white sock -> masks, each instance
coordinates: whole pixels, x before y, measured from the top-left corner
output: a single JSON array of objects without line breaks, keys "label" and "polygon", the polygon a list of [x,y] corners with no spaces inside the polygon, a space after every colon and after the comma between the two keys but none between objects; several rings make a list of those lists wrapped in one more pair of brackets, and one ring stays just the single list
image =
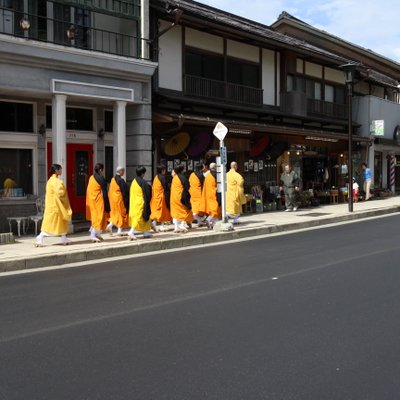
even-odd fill
[{"label": "white sock", "polygon": [[41,243],[43,243],[44,237],[47,235],[43,232],[41,232],[36,238],[36,242]]}]

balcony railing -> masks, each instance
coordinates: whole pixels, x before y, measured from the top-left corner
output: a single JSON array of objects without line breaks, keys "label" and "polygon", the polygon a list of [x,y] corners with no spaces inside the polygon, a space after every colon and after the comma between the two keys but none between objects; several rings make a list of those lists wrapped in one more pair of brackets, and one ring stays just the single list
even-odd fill
[{"label": "balcony railing", "polygon": [[57,3],[81,7],[85,9],[89,9],[95,11],[99,11],[114,14],[127,16],[140,17],[140,0],[57,0]]},{"label": "balcony railing", "polygon": [[307,98],[305,93],[300,91],[292,91],[281,93],[281,110],[287,114],[301,117],[316,116],[337,119],[345,119],[347,116],[347,108],[345,104],[341,104],[319,100]]},{"label": "balcony railing", "polygon": [[203,98],[213,100],[222,100],[230,103],[239,104],[250,106],[261,106],[263,101],[263,90],[258,88],[251,87],[229,83],[227,82],[209,79],[189,75],[185,75],[184,80],[184,94],[190,96]]},{"label": "balcony railing", "polygon": [[[63,20],[49,18],[37,15],[21,12],[6,8],[0,7],[0,34],[5,34],[17,37],[46,42],[72,47],[122,56],[137,58],[142,58],[142,47],[148,50],[149,45],[148,41],[134,36],[93,27],[92,26],[82,25]],[[146,50],[145,54],[150,54]]]},{"label": "balcony railing", "polygon": [[347,117],[347,108],[345,104],[341,104],[324,101],[320,100],[312,99],[307,99],[307,110],[308,114],[310,114],[322,116],[326,116],[336,118],[343,119]]}]

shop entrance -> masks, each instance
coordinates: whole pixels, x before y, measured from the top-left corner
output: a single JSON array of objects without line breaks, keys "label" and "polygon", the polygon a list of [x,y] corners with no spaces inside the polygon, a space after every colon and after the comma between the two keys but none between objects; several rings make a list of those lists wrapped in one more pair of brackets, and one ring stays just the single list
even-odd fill
[{"label": "shop entrance", "polygon": [[[67,144],[67,160],[66,177],[68,194],[72,210],[74,214],[74,218],[84,217],[86,206],[86,190],[89,178],[93,171],[93,145],[83,144]],[[48,169],[50,169],[52,162],[52,143],[48,143],[47,153]]]}]

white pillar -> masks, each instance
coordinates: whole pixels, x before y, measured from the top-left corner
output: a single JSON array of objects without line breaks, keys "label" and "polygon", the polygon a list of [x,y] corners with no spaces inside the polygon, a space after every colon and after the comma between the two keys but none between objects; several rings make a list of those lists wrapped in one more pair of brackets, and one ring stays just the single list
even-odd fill
[{"label": "white pillar", "polygon": [[126,171],[126,107],[127,103],[124,101],[117,101],[114,105],[113,120],[113,138],[114,154],[113,152],[114,160],[114,169],[118,166],[122,166]]},{"label": "white pillar", "polygon": [[63,173],[61,177],[65,183],[66,181],[66,172],[67,168],[66,161],[66,100],[67,96],[58,94],[53,96],[52,105],[52,162],[56,163],[61,165],[63,169]]}]

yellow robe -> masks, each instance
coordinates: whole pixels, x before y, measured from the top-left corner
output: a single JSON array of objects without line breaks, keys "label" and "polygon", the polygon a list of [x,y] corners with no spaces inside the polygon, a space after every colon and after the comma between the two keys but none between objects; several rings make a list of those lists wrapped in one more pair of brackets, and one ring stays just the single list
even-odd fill
[{"label": "yellow robe", "polygon": [[111,210],[110,213],[110,220],[113,224],[119,228],[128,228],[128,216],[120,186],[118,184],[114,177],[111,180],[109,189],[108,194],[110,205]]},{"label": "yellow robe", "polygon": [[152,196],[150,204],[151,212],[150,218],[155,221],[160,222],[169,222],[171,219],[170,211],[167,207],[165,191],[163,186],[158,176],[155,176],[152,187]]},{"label": "yellow robe", "polygon": [[200,207],[200,211],[211,217],[216,218],[221,218],[221,209],[218,203],[217,196],[217,183],[214,177],[210,171],[205,175],[205,179],[202,192],[202,197]]},{"label": "yellow robe", "polygon": [[136,231],[147,232],[151,230],[151,222],[150,217],[147,222],[143,218],[143,213],[145,205],[145,200],[142,188],[135,179],[132,183],[130,188],[129,223],[130,227]]},{"label": "yellow robe", "polygon": [[181,201],[182,196],[184,189],[183,185],[181,181],[177,175],[175,175],[172,180],[171,189],[170,205],[171,217],[179,221],[193,222],[193,217],[192,210],[188,209]]},{"label": "yellow robe", "polygon": [[246,203],[246,199],[244,193],[244,178],[237,172],[232,168],[226,175],[227,181],[226,204],[226,210],[227,214],[233,215],[242,214],[242,205]]},{"label": "yellow robe", "polygon": [[72,212],[69,201],[67,191],[61,179],[59,179],[55,173],[49,179],[46,185],[45,204],[44,214],[41,229],[42,232],[54,235],[63,235],[67,233],[68,229],[68,221],[70,221],[72,217]]},{"label": "yellow robe", "polygon": [[200,208],[201,201],[202,195],[202,188],[201,183],[198,177],[195,172],[192,172],[189,178],[190,189],[189,189],[191,205],[192,205],[192,210],[193,214],[201,215]]},{"label": "yellow robe", "polygon": [[96,230],[100,231],[105,230],[109,216],[108,212],[105,211],[104,201],[101,187],[92,174],[89,180],[87,188],[86,197],[86,219],[91,221],[91,226]]}]

